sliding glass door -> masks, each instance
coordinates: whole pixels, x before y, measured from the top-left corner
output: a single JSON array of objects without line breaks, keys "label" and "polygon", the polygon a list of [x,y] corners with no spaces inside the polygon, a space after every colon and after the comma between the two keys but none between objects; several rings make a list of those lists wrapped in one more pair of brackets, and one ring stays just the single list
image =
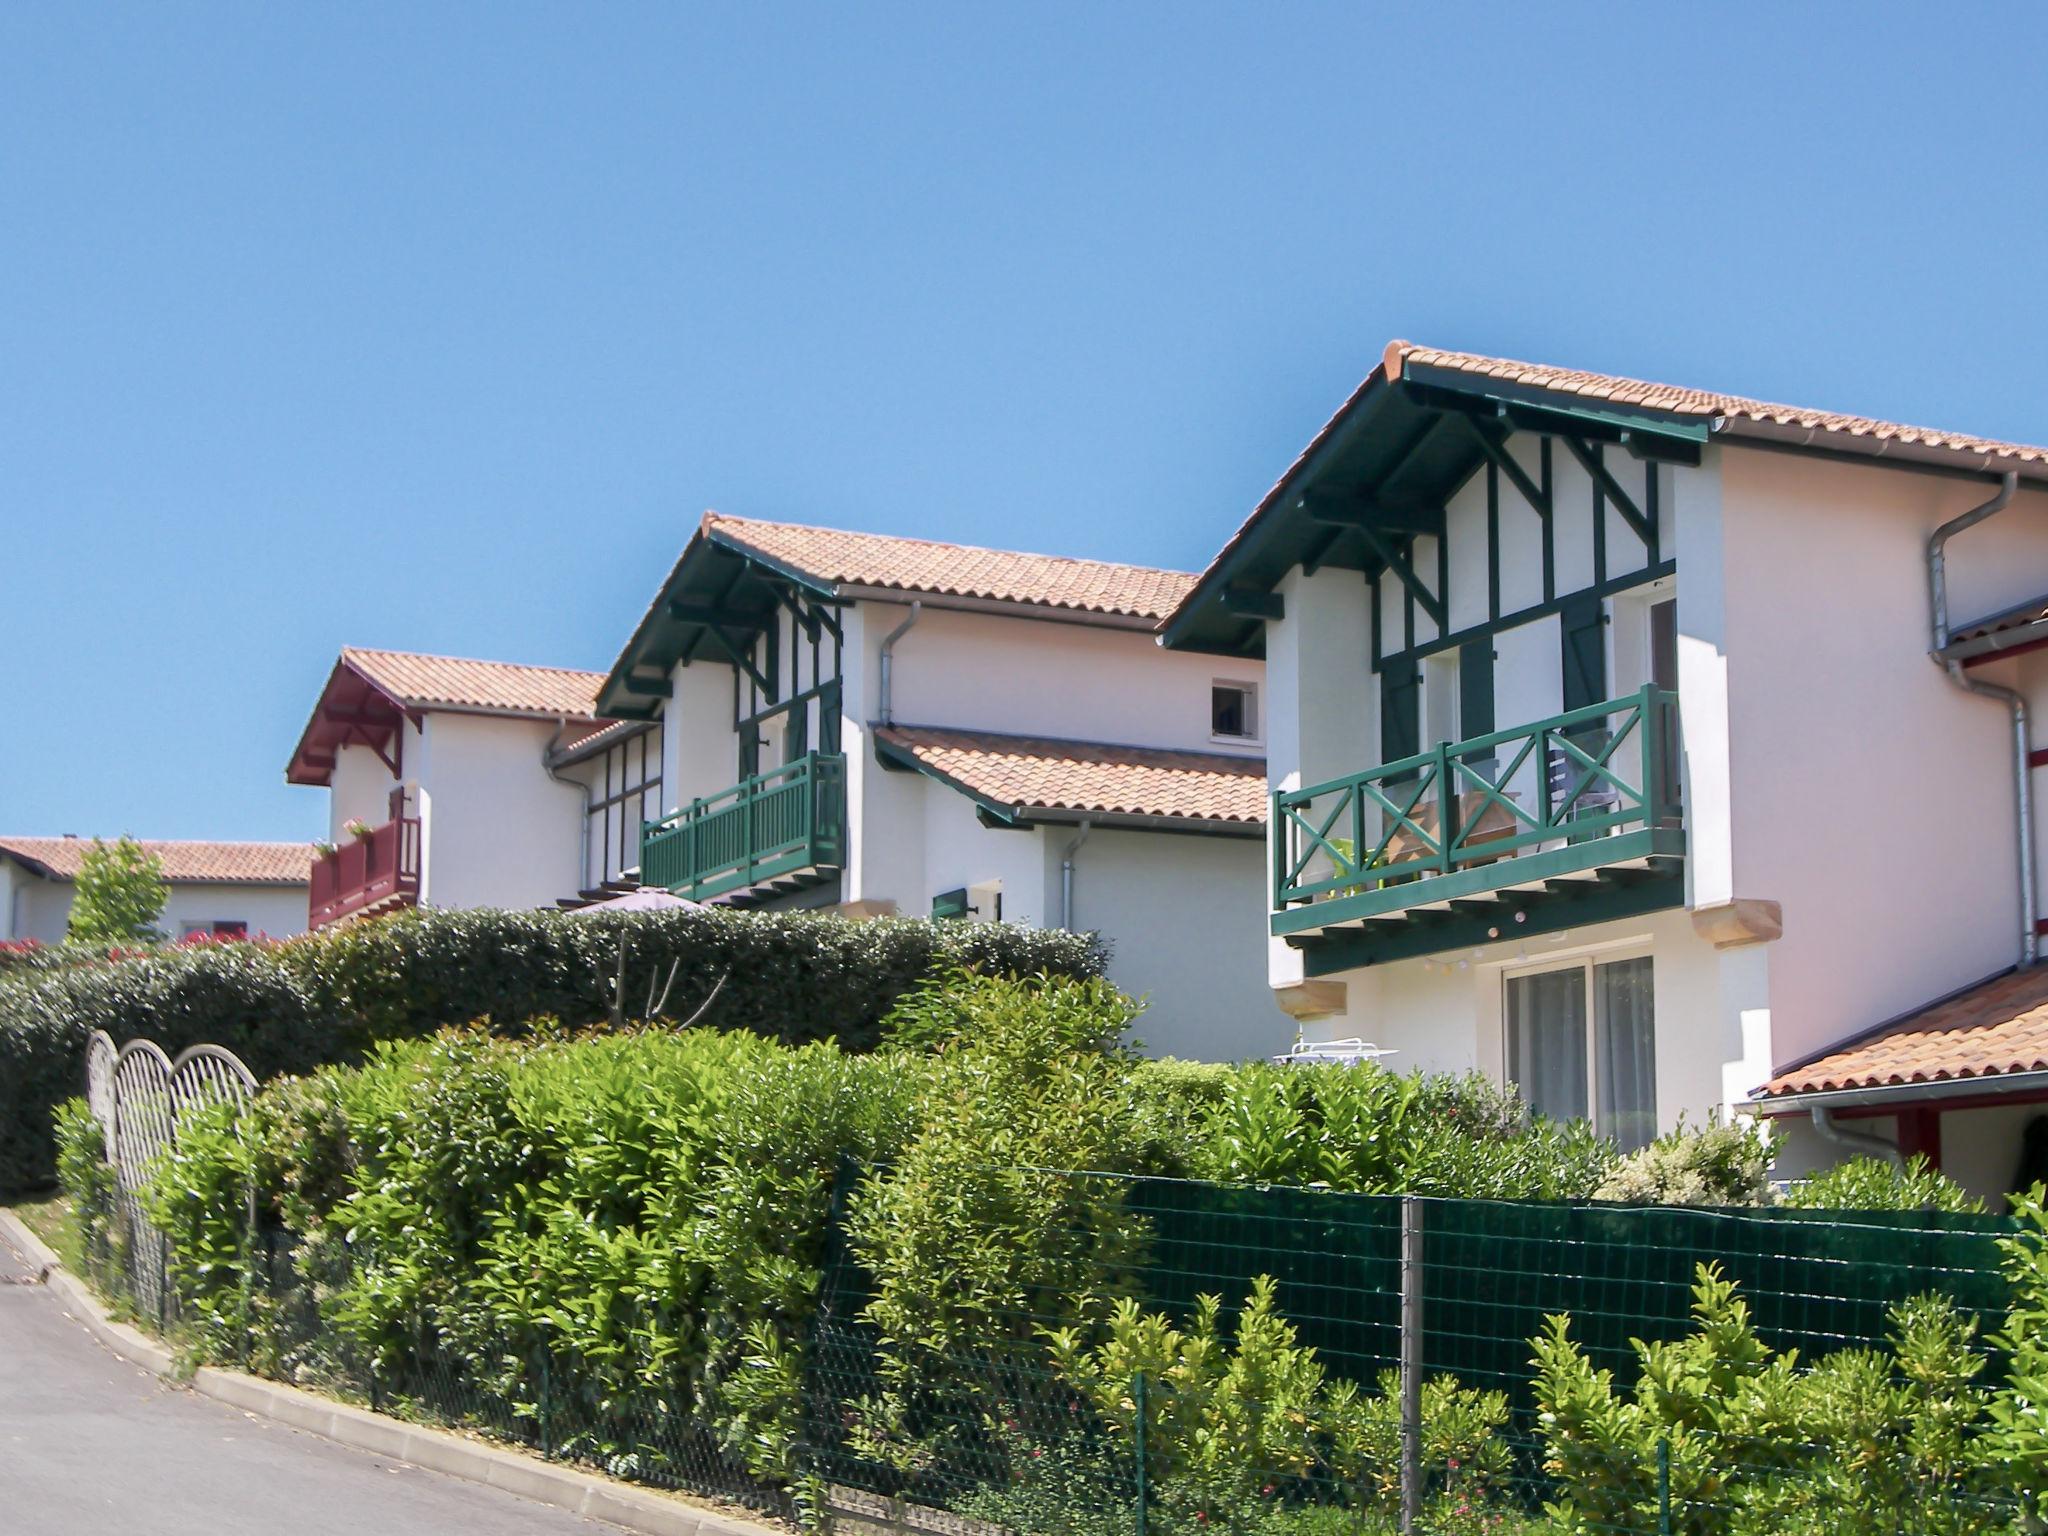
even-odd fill
[{"label": "sliding glass door", "polygon": [[1504,1012],[1506,1073],[1533,1112],[1557,1120],[1588,1119],[1627,1152],[1648,1143],[1656,1134],[1655,1052],[1652,960],[1648,955],[1614,960],[1582,960],[1563,967],[1510,976],[1505,983]]}]

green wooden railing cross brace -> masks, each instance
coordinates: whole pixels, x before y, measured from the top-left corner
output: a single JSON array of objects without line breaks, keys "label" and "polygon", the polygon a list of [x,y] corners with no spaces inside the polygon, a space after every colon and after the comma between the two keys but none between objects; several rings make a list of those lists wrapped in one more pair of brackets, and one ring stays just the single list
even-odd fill
[{"label": "green wooden railing cross brace", "polygon": [[[1426,752],[1273,797],[1274,850],[1272,908],[1280,916],[1301,903],[1339,901],[1328,922],[1389,912],[1425,899],[1404,877],[1456,876],[1452,897],[1510,882],[1518,871],[1504,867],[1496,880],[1484,867],[1540,852],[1559,872],[1597,862],[1604,847],[1619,857],[1670,857],[1683,851],[1669,749],[1675,740],[1676,696],[1647,686],[1633,694],[1461,742],[1441,742]],[[1608,837],[1638,828],[1645,846],[1626,852]],[[1299,921],[1275,922],[1277,932],[1317,926],[1305,913]],[[1394,877],[1361,889],[1360,876],[1383,869]],[[1567,856],[1558,840],[1588,848]]]}]

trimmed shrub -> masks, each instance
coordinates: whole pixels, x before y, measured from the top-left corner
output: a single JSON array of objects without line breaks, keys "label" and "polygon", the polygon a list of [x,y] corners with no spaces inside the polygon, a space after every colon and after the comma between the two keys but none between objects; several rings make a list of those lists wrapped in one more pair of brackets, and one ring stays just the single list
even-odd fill
[{"label": "trimmed shrub", "polygon": [[37,1187],[55,1173],[50,1114],[56,1103],[80,1090],[86,1036],[100,1027],[118,1042],[149,1037],[171,1054],[206,1041],[236,1050],[260,1077],[359,1060],[372,1045],[482,1019],[500,1034],[520,1035],[535,1018],[559,1018],[578,1028],[611,1019],[624,954],[623,1018],[686,1019],[720,988],[703,1024],[798,1044],[829,1039],[857,1052],[872,1049],[897,998],[939,970],[1097,977],[1107,959],[1094,936],[1013,926],[705,910],[586,916],[544,911],[411,912],[272,944],[232,943],[155,947],[110,958],[34,959],[0,974],[0,1190]]},{"label": "trimmed shrub", "polygon": [[86,1040],[93,1029],[103,1029],[119,1043],[146,1035],[172,1056],[195,1043],[218,1043],[238,1053],[258,1075],[307,1070],[335,1054],[314,1020],[304,988],[269,950],[252,944],[162,947],[134,957],[74,964],[0,978],[0,1191],[46,1184],[55,1172],[51,1114],[57,1104],[83,1089]]},{"label": "trimmed shrub", "polygon": [[1946,1176],[1931,1167],[1924,1155],[1915,1154],[1903,1168],[1889,1159],[1860,1157],[1832,1166],[1792,1185],[1783,1198],[1784,1205],[1801,1208],[1845,1210],[1918,1210],[1980,1214],[1986,1205]]}]

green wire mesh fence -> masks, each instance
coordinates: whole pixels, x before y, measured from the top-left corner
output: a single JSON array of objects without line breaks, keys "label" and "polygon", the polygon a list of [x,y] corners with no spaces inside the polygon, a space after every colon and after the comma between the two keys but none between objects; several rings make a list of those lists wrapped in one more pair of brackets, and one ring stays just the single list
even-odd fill
[{"label": "green wire mesh fence", "polygon": [[1398,1532],[1931,1533],[2018,1530],[2019,1480],[1974,1451],[1984,1392],[2000,1367],[1982,1339],[2004,1314],[1998,1219],[1891,1213],[1856,1215],[1428,1200],[1116,1179],[1123,1217],[1145,1228],[1145,1260],[1098,1298],[1039,1298],[1020,1312],[937,1320],[946,1348],[876,1328],[876,1285],[843,1247],[829,1270],[813,1337],[806,1457],[845,1529],[1097,1536],[1225,1531],[1297,1536]]},{"label": "green wire mesh fence", "polygon": [[[796,1478],[785,1488],[750,1477],[691,1379],[618,1386],[618,1373],[514,1339],[457,1353],[425,1323],[373,1353],[350,1343],[324,1311],[347,1253],[260,1230],[239,1351],[247,1368],[430,1423],[472,1429],[598,1470],[864,1536],[1187,1536],[1218,1531],[1260,1536],[1547,1536],[1610,1531],[1656,1536],[1939,1536],[2025,1531],[2023,1474],[1981,1454],[1986,1401],[2004,1367],[1986,1341],[2008,1305],[1998,1238],[2017,1229],[2005,1218],[1451,1201],[1016,1170],[1015,1177],[1097,1184],[1058,1207],[1122,1227],[1118,1258],[1082,1289],[1018,1288],[1013,1305],[992,1305],[937,1282],[922,1314],[888,1306],[838,1217],[805,1350]],[[96,1278],[113,1293],[133,1292],[118,1236],[87,1253]],[[847,1169],[835,1211],[844,1211],[860,1175]]]}]

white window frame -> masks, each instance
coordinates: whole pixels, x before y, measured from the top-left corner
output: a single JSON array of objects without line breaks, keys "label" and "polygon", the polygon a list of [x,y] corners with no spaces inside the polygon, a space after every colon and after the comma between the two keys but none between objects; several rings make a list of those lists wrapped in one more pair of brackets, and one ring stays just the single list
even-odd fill
[{"label": "white window frame", "polygon": [[[1507,985],[1516,978],[1574,970],[1580,970],[1585,1003],[1586,1061],[1585,1101],[1595,1134],[1608,1135],[1610,1129],[1600,1123],[1599,1059],[1593,1035],[1596,1027],[1596,1001],[1593,990],[1593,973],[1595,966],[1644,958],[1652,960],[1652,1035],[1653,1053],[1658,1042],[1656,1029],[1657,1001],[1654,945],[1638,939],[1589,948],[1567,956],[1553,956],[1500,967],[1499,980],[1498,1044],[1501,1082],[1511,1083],[1510,1015]],[[1656,1116],[1657,1106],[1652,1104],[1652,1115]]]},{"label": "white window frame", "polygon": [[[1255,745],[1261,742],[1262,724],[1258,684],[1249,680],[1226,678],[1211,678],[1211,720],[1210,741],[1220,744]],[[1246,720],[1249,729],[1246,734],[1233,735],[1216,732],[1213,727],[1215,708],[1214,693],[1220,689],[1233,689],[1244,695]]]}]

